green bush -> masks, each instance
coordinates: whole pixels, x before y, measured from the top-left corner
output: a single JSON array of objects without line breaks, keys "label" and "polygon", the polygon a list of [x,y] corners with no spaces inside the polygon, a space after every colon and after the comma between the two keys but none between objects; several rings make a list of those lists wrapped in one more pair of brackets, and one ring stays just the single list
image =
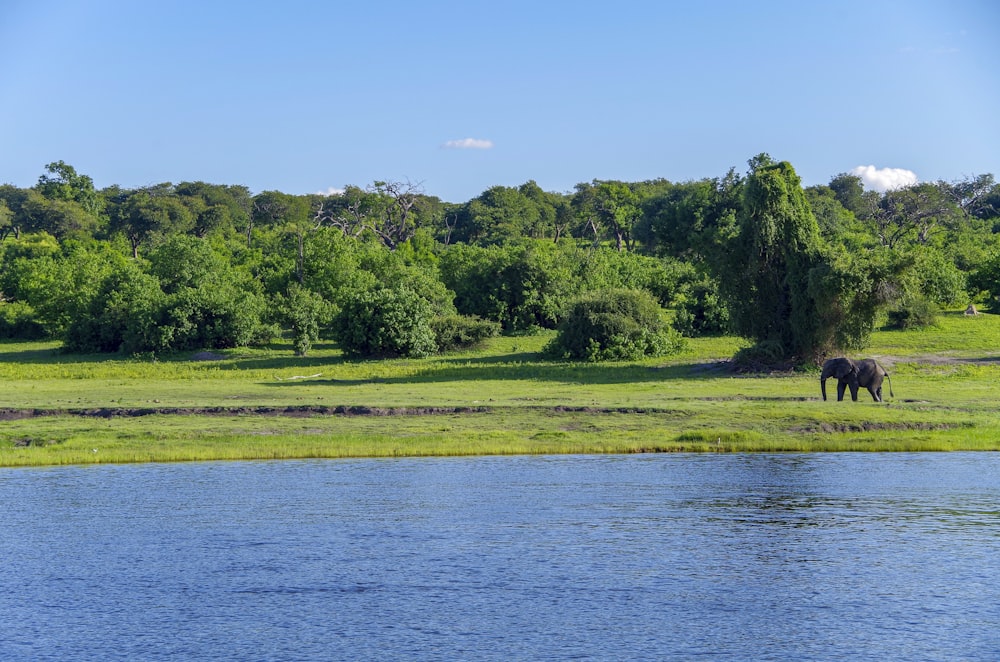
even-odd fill
[{"label": "green bush", "polygon": [[729,329],[729,311],[718,292],[718,285],[714,280],[705,279],[690,285],[684,296],[680,297],[674,320],[674,326],[683,336],[694,337],[712,335],[721,335]]},{"label": "green bush", "polygon": [[122,265],[102,280],[86,311],[72,320],[64,335],[65,350],[76,352],[123,352],[130,353],[166,350],[164,329],[160,324],[160,311],[165,297],[156,278],[143,272],[135,261]]},{"label": "green bush", "polygon": [[555,328],[565,304],[580,290],[581,282],[574,276],[574,260],[559,246],[550,241],[527,241],[519,245],[482,247],[467,245],[450,246],[442,255],[440,265],[441,278],[445,285],[455,293],[454,303],[459,313],[478,316],[499,322],[504,330],[510,332],[524,332],[542,328]]},{"label": "green bush", "polygon": [[325,324],[329,317],[330,306],[319,294],[293,283],[289,287],[287,295],[283,297],[278,305],[283,321],[291,328],[296,355],[305,357],[314,342],[318,340],[321,326]]},{"label": "green bush", "polygon": [[437,348],[431,323],[433,312],[430,304],[411,290],[381,288],[358,293],[345,301],[333,322],[334,333],[344,353],[353,357],[422,357],[433,353]]},{"label": "green bush", "polygon": [[894,329],[911,329],[932,326],[936,323],[938,310],[937,306],[922,295],[914,295],[904,298],[895,308],[888,310],[888,327]]},{"label": "green bush", "polygon": [[35,312],[31,306],[22,302],[0,302],[0,338],[7,339],[32,340],[43,339],[46,335],[44,326],[37,320]]},{"label": "green bush", "polygon": [[[167,297],[161,317],[161,325],[169,335],[165,349],[172,350],[217,349],[246,346],[262,341],[272,335],[273,330],[263,322],[266,306],[264,297],[251,290],[241,288],[230,282],[213,287],[206,285],[195,288],[186,287]],[[156,351],[150,348],[146,351]]]},{"label": "green bush", "polygon": [[436,316],[431,322],[431,327],[435,335],[438,351],[446,351],[477,346],[488,338],[497,336],[500,331],[500,323],[481,319],[475,316],[456,315]]},{"label": "green bush", "polygon": [[643,290],[606,289],[584,295],[572,303],[557,335],[545,350],[550,357],[592,361],[619,360],[635,360],[643,357],[664,355],[679,350],[683,343],[682,338],[666,322],[664,312],[651,293]]}]

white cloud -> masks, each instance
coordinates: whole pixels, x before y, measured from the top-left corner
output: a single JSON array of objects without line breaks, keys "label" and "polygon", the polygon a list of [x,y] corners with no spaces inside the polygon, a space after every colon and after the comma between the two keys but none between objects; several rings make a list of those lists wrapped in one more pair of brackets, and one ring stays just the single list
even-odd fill
[{"label": "white cloud", "polygon": [[319,191],[315,194],[323,196],[336,196],[344,194],[345,190],[346,189],[333,187],[332,186],[324,191]]},{"label": "white cloud", "polygon": [[495,145],[492,141],[487,139],[465,138],[466,139],[450,140],[444,143],[443,147],[451,149],[490,149]]},{"label": "white cloud", "polygon": [[859,176],[866,188],[882,192],[893,190],[918,183],[918,177],[913,171],[899,168],[877,168],[873,165],[859,166],[851,170],[850,174]]}]

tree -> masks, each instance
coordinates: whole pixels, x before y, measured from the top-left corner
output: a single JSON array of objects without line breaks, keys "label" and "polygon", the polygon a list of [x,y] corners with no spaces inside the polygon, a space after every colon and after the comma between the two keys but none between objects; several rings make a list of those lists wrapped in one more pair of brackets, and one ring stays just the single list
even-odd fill
[{"label": "tree", "polygon": [[594,237],[595,246],[607,232],[615,241],[616,248],[620,252],[626,248],[633,249],[632,231],[641,217],[641,204],[640,197],[628,184],[618,181],[605,181],[595,180],[589,184],[577,184],[574,200],[577,204],[578,212]]},{"label": "tree", "polygon": [[97,289],[88,302],[88,309],[73,319],[66,330],[63,340],[66,350],[76,352],[123,352],[129,354],[166,349],[165,337],[169,337],[169,330],[162,328],[160,317],[165,297],[156,278],[142,271],[138,262],[131,261],[118,265],[96,283]]},{"label": "tree", "polygon": [[844,208],[832,189],[827,186],[812,186],[803,190],[810,208],[816,218],[822,235],[826,237],[838,236],[846,228],[850,226],[854,219],[853,214]]},{"label": "tree", "polygon": [[368,218],[367,228],[375,234],[388,248],[393,249],[412,237],[418,226],[413,211],[422,190],[419,184],[408,182],[387,181],[375,181],[368,191],[376,195],[376,203],[373,207],[373,211]]},{"label": "tree", "polygon": [[500,322],[505,331],[527,331],[539,328],[556,328],[564,306],[579,291],[581,284],[576,274],[574,259],[558,245],[548,241],[535,240],[517,244],[483,247],[461,244],[451,246],[442,254],[440,266],[441,278],[447,287],[455,292],[455,305],[460,313]]},{"label": "tree", "polygon": [[74,168],[62,161],[58,161],[46,165],[46,174],[40,175],[36,188],[45,197],[50,200],[73,201],[80,205],[87,214],[96,215],[101,209],[101,196],[95,191],[92,179],[88,176],[78,174]]},{"label": "tree", "polygon": [[110,216],[111,220],[109,228],[112,232],[119,232],[127,238],[132,249],[133,258],[138,258],[140,246],[148,242],[153,238],[186,233],[194,227],[195,216],[176,194],[173,185],[168,182],[136,190],[118,192],[110,201]]},{"label": "tree", "polygon": [[253,203],[251,194],[245,186],[232,186],[216,185],[197,181],[195,182],[182,182],[175,187],[175,192],[189,209],[194,217],[193,234],[198,237],[205,237],[214,232],[225,232],[243,231],[250,223],[250,215]]},{"label": "tree", "polygon": [[12,234],[17,240],[25,224],[25,217],[22,208],[29,195],[36,192],[16,187],[10,184],[0,184],[0,202],[10,213],[5,222],[3,218],[0,218],[0,241]]},{"label": "tree", "polygon": [[14,220],[14,214],[8,205],[6,200],[0,198],[0,242],[4,241],[10,234],[14,234],[15,240],[19,235],[19,226],[15,225]]},{"label": "tree", "polygon": [[706,179],[661,187],[659,192],[646,200],[644,206],[644,215],[647,220],[646,231],[646,250],[658,255],[671,256],[698,263],[706,263],[721,251],[718,247],[723,238],[731,232],[741,203],[742,180],[732,168],[723,179]]},{"label": "tree", "polygon": [[160,346],[147,348],[143,351],[229,348],[248,345],[270,337],[274,330],[264,322],[266,303],[259,285],[250,275],[235,268],[227,257],[215,252],[207,242],[192,236],[176,235],[159,244],[149,254],[149,272],[157,278],[165,297],[157,322]]},{"label": "tree", "polygon": [[738,334],[754,341],[769,359],[813,360],[826,340],[815,298],[809,287],[810,272],[821,263],[819,228],[802,191],[799,178],[788,162],[775,163],[763,154],[751,161],[751,170],[746,179],[738,233],[728,246],[731,255],[729,267],[721,273],[721,285],[728,300],[733,327]]},{"label": "tree", "polygon": [[862,216],[866,210],[863,181],[860,176],[847,173],[841,173],[830,179],[829,188],[833,195],[843,208],[851,212],[856,216]]},{"label": "tree", "polygon": [[921,183],[899,189],[887,191],[882,196],[875,192],[867,192],[864,196],[867,206],[864,217],[883,246],[893,248],[899,245],[927,244],[934,235],[945,231],[954,226],[961,218],[960,208],[949,195],[946,184],[941,183]]},{"label": "tree", "polygon": [[98,224],[97,216],[88,212],[78,203],[71,199],[47,198],[36,190],[29,190],[24,198],[19,201],[19,207],[13,223],[28,232],[46,232],[58,238],[73,237],[85,237],[93,234]]},{"label": "tree", "polygon": [[485,191],[466,205],[465,215],[466,227],[465,240],[481,246],[498,245],[520,240],[529,234],[531,229],[539,225],[540,215],[537,205],[517,188],[500,186],[495,186]]},{"label": "tree", "polygon": [[[295,263],[296,277],[300,284],[304,282],[305,264],[305,239],[307,234],[317,229],[323,223],[316,216],[310,205],[312,201],[306,197],[289,195],[278,191],[265,191],[253,198],[253,211],[249,218],[254,224],[279,228],[295,241]],[[248,225],[247,235],[248,247],[250,244],[252,223]]]},{"label": "tree", "polygon": [[1000,186],[996,183],[993,174],[986,174],[974,176],[947,186],[947,191],[958,206],[966,215],[982,219],[995,217],[1000,211]]}]

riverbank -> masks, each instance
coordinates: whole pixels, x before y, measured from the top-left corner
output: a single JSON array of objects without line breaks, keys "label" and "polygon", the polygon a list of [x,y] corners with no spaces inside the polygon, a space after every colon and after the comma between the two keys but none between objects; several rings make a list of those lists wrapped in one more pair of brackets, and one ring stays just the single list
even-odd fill
[{"label": "riverbank", "polygon": [[740,345],[734,338],[693,339],[680,356],[634,363],[586,364],[543,361],[538,354],[548,335],[495,339],[480,350],[418,360],[347,361],[334,346],[321,345],[307,357],[294,357],[288,345],[187,356],[131,358],[63,355],[54,343],[0,343],[0,421],[0,467],[115,462],[498,454],[682,452],[1000,450],[1000,429],[996,385],[1000,380],[1000,316],[948,314],[935,329],[877,332],[865,356],[874,356],[890,370],[895,396],[878,405],[863,390],[857,403],[820,400],[817,371],[737,376],[724,363]]}]

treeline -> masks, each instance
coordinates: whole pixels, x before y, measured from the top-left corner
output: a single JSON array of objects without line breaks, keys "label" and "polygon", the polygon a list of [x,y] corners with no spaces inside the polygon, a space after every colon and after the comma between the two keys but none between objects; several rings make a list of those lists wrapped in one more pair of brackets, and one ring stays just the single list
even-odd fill
[{"label": "treeline", "polygon": [[923,183],[884,193],[865,190],[859,177],[840,173],[826,185],[803,188],[791,165],[760,154],[749,161],[748,172],[695,181],[591,181],[567,193],[545,192],[532,181],[517,187],[494,186],[466,203],[446,203],[408,182],[376,182],[364,188],[349,186],[339,195],[296,195],[200,182],[96,190],[91,179],[62,161],[49,164],[33,188],[0,185],[0,338],[61,338],[69,351],[147,353],[254,345],[288,332],[303,355],[319,337],[332,338],[353,356],[419,356],[475,343],[490,335],[559,327],[552,355],[597,360],[665,353],[679,346],[680,336],[735,333],[755,341],[740,360],[769,364],[815,360],[836,351],[861,348],[876,325],[929,325],[941,308],[995,303],[1000,292],[1000,187],[989,174],[954,182]]}]

